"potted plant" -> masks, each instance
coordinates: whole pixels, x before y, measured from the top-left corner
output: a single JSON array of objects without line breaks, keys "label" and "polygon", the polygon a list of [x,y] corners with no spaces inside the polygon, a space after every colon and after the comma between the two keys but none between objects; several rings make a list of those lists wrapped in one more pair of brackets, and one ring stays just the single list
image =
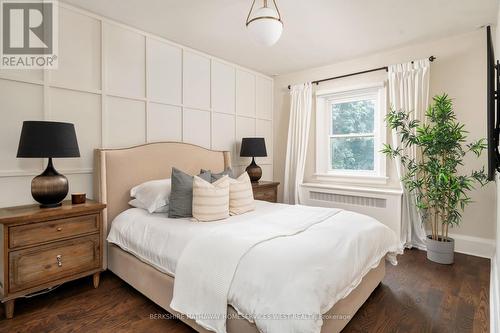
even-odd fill
[{"label": "potted plant", "polygon": [[[445,94],[435,96],[425,115],[426,121],[412,120],[408,112],[392,110],[386,117],[386,121],[389,127],[397,132],[400,138],[400,145],[396,147],[386,144],[381,152],[390,157],[400,159],[403,167],[402,181],[406,189],[415,196],[416,204],[422,218],[422,222],[429,226],[430,232],[426,239],[427,251],[427,258],[432,261],[444,264],[453,264],[454,240],[448,236],[449,226],[454,226],[459,224],[461,220],[461,213],[471,200],[468,194],[473,188],[474,184],[478,183],[484,186],[487,182],[487,176],[483,170],[474,170],[469,175],[459,174],[458,168],[463,165],[463,159],[467,154],[472,153],[478,157],[487,146],[484,139],[466,144],[467,132],[462,124],[457,121],[453,109],[452,100]],[[417,157],[406,156],[404,152],[405,148],[416,146]]]}]

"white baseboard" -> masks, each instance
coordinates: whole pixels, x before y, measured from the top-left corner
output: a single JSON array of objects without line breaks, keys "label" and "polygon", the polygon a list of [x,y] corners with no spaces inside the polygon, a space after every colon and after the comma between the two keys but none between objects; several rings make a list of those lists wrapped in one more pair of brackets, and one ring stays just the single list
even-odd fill
[{"label": "white baseboard", "polygon": [[495,240],[491,239],[476,237],[450,233],[449,236],[455,240],[455,252],[491,259],[493,257],[495,250]]},{"label": "white baseboard", "polygon": [[491,261],[490,287],[490,332],[500,332],[500,280],[499,271],[500,267],[498,267],[497,263],[497,259],[495,256]]}]

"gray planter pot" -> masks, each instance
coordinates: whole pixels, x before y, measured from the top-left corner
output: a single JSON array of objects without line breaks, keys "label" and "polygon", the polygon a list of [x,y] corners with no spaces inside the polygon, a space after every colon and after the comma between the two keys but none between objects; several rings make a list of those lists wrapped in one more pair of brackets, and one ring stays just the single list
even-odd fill
[{"label": "gray planter pot", "polygon": [[437,263],[444,264],[452,264],[454,261],[454,239],[449,238],[444,242],[431,239],[431,236],[427,236],[426,242],[427,250],[427,258],[432,261]]}]

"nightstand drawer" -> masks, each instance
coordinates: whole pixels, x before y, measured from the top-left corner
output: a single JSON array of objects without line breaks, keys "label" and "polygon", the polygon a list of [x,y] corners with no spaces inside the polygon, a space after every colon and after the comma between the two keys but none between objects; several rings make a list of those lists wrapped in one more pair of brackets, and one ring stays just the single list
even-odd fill
[{"label": "nightstand drawer", "polygon": [[272,202],[276,202],[277,200],[277,196],[276,189],[274,188],[266,188],[268,189],[264,189],[254,190],[254,199],[256,200],[260,200]]},{"label": "nightstand drawer", "polygon": [[63,241],[48,245],[10,252],[9,255],[9,292],[15,292],[30,288],[75,274],[83,273],[100,267],[100,245],[99,234],[94,235]]},{"label": "nightstand drawer", "polygon": [[99,215],[95,214],[49,221],[9,227],[9,247],[14,248],[38,244],[80,235],[86,233],[97,232],[99,229]]}]

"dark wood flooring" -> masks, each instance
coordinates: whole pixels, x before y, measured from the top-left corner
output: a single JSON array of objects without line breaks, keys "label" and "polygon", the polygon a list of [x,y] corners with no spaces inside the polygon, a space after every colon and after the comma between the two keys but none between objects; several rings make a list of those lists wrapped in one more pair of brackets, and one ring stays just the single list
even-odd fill
[{"label": "dark wood flooring", "polygon": [[[489,286],[490,260],[481,258],[457,254],[455,264],[450,266],[435,264],[426,260],[425,252],[410,249],[404,255],[399,257],[399,265],[395,267],[387,264],[387,273],[383,282],[373,293],[344,330],[347,332],[489,332]],[[106,271],[101,278],[101,286],[97,289],[93,289],[91,278],[83,279],[63,285],[50,293],[29,299],[16,300],[14,319],[8,320],[4,319],[3,306],[0,311],[0,332],[149,332],[194,333],[189,327],[176,320],[158,320],[150,319],[150,314],[164,313],[164,311],[111,273]]]}]

